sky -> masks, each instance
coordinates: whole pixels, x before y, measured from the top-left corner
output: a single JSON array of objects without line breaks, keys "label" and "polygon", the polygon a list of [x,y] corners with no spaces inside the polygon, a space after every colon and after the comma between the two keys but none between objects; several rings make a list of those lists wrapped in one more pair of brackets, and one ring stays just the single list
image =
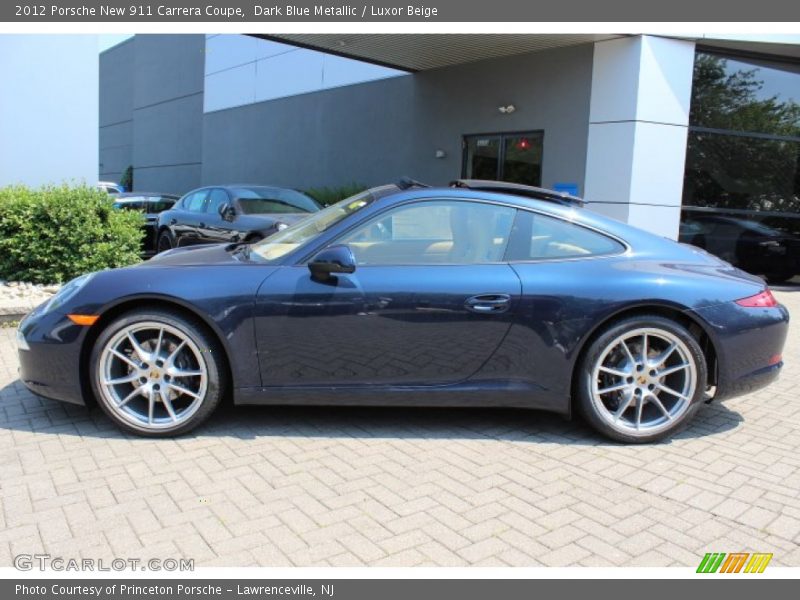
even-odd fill
[{"label": "sky", "polygon": [[98,53],[102,52],[116,45],[133,36],[135,34],[101,34],[97,36],[98,38]]}]

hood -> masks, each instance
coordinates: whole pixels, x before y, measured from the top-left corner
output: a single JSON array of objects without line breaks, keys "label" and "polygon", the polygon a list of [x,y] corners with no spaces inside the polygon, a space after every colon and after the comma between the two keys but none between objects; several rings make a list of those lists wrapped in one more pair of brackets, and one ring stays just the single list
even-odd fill
[{"label": "hood", "polygon": [[312,213],[271,213],[267,214],[244,214],[237,217],[236,221],[241,225],[246,225],[250,229],[267,229],[273,227],[275,223],[280,222],[290,225],[309,217]]},{"label": "hood", "polygon": [[243,264],[243,261],[239,260],[236,255],[227,249],[232,245],[224,243],[220,244],[205,244],[172,249],[156,255],[146,262],[141,263],[136,267],[157,266],[199,266],[229,264]]}]

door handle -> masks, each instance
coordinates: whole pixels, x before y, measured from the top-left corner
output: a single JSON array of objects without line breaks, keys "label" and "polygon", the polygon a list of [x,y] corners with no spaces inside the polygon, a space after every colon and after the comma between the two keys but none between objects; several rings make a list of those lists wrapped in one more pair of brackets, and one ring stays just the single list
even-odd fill
[{"label": "door handle", "polygon": [[507,311],[510,306],[511,297],[506,294],[485,294],[474,296],[466,300],[464,305],[467,310],[480,314],[495,313],[502,313]]}]

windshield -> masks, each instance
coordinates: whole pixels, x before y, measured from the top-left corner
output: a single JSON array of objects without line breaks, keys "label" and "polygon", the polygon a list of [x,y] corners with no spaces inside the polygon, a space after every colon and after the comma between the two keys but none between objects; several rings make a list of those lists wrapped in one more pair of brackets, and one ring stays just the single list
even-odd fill
[{"label": "windshield", "polygon": [[233,193],[238,200],[244,214],[304,213],[316,212],[320,207],[309,197],[299,192],[289,189],[280,189],[261,187],[234,188]]},{"label": "windshield", "polygon": [[[251,256],[255,255],[268,262],[276,261],[301,245],[311,240],[352,214],[367,206],[382,194],[375,194],[385,188],[375,188],[361,193],[341,201],[322,210],[310,217],[274,234],[251,247]],[[384,187],[396,189],[394,185]]]}]

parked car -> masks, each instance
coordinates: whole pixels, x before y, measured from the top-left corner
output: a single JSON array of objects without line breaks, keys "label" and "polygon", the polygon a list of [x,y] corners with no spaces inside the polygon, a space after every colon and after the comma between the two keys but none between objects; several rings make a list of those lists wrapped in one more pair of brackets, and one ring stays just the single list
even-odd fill
[{"label": "parked car", "polygon": [[766,386],[779,375],[789,316],[762,281],[703,251],[654,235],[580,207],[580,200],[556,192],[506,183],[460,180],[451,187],[429,188],[410,181],[374,188],[326,208],[256,244],[234,243],[175,248],[139,265],[84,275],[70,282],[22,321],[17,332],[22,382],[36,394],[78,404],[95,402],[123,429],[150,437],[185,433],[209,418],[224,396],[238,404],[355,404],[520,407],[583,415],[594,428],[612,439],[637,443],[660,440],[683,428],[707,399],[722,400]]},{"label": "parked car", "polygon": [[158,215],[162,212],[171,208],[179,198],[177,195],[147,192],[131,192],[117,194],[113,205],[115,209],[132,210],[144,213],[145,219],[145,235],[142,245],[142,257],[150,257],[156,253]]},{"label": "parked car", "polygon": [[204,243],[246,241],[252,243],[260,240],[320,210],[320,206],[310,197],[296,190],[267,186],[245,185],[211,186],[194,190],[186,194],[172,209],[161,214],[158,221],[158,251],[163,252],[172,248]]},{"label": "parked car", "polygon": [[126,191],[125,187],[119,183],[113,182],[101,181],[96,184],[96,187],[100,190],[110,194],[118,194],[125,193]]},{"label": "parked car", "polygon": [[750,273],[765,276],[770,282],[777,283],[786,281],[800,273],[800,238],[790,233],[777,230],[759,222],[731,216],[685,211],[680,227],[679,240],[703,249]]}]

